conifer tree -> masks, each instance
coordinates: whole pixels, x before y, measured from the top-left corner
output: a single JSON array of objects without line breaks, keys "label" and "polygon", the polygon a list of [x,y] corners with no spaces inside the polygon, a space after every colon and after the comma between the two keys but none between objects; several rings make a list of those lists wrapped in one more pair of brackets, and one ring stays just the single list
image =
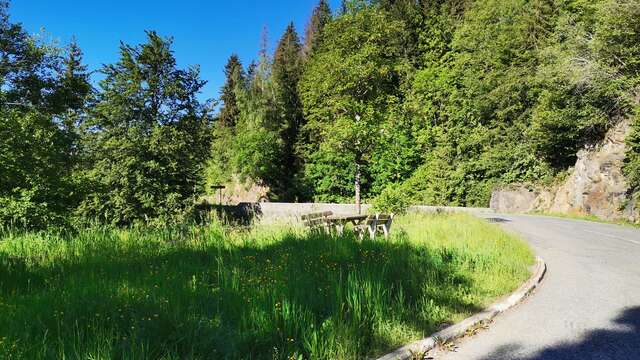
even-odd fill
[{"label": "conifer tree", "polygon": [[201,192],[204,161],[208,154],[209,144],[208,116],[196,97],[205,82],[200,79],[198,68],[178,69],[171,47],[171,40],[162,38],[154,32],[147,32],[147,43],[137,46],[121,45],[119,62],[103,67],[105,78],[100,84],[102,90],[86,124],[83,143],[86,150],[87,167],[85,177],[92,191],[80,206],[79,211],[84,217],[122,226],[138,221],[157,219],[163,223],[170,220],[178,220],[194,205],[196,196]]},{"label": "conifer tree", "polygon": [[92,90],[89,80],[89,73],[86,65],[83,64],[83,54],[82,52],[74,37],[66,49],[66,55],[62,62],[56,94],[56,105],[62,115],[63,124],[67,132],[71,133],[75,132],[75,128],[83,115],[87,101]]},{"label": "conifer tree", "polygon": [[331,10],[326,0],[321,0],[314,9],[306,29],[304,49],[305,56],[308,57],[318,48],[322,41],[325,26],[332,20]]},{"label": "conifer tree", "polygon": [[62,86],[66,91],[66,97],[67,106],[72,109],[77,110],[83,107],[86,96],[90,93],[91,89],[89,82],[89,74],[87,70],[87,66],[83,64],[83,54],[75,38],[73,38],[67,49],[67,55],[63,62],[64,67],[61,77]]},{"label": "conifer tree", "polygon": [[289,199],[293,197],[292,191],[294,187],[291,183],[300,167],[300,163],[296,154],[296,144],[299,137],[300,128],[303,124],[303,112],[298,90],[298,85],[302,72],[302,47],[297,33],[292,22],[287,28],[279,42],[275,52],[272,70],[276,91],[276,99],[278,110],[278,118],[280,131],[283,144],[283,152],[281,162],[280,186],[283,190],[282,196]]},{"label": "conifer tree", "polygon": [[239,58],[236,54],[232,54],[224,68],[224,73],[226,77],[226,81],[221,90],[221,100],[223,104],[220,110],[219,119],[219,125],[233,128],[237,123],[239,113],[235,91],[238,85],[243,83],[245,80],[245,75],[244,70]]}]

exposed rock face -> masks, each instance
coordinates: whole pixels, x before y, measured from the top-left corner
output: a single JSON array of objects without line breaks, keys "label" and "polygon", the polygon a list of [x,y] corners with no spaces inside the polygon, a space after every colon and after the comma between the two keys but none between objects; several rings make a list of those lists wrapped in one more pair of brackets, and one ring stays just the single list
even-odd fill
[{"label": "exposed rock face", "polygon": [[615,220],[624,218],[632,220],[632,209],[624,209],[627,201],[627,186],[622,172],[622,168],[626,150],[625,139],[630,130],[630,121],[622,121],[608,132],[604,140],[595,148],[581,150],[578,154],[577,162],[566,181],[559,186],[550,189],[538,188],[531,188],[521,185],[514,185],[507,188],[494,191],[491,201],[491,207],[500,212],[522,212],[541,211],[590,215],[595,215],[606,220]]},{"label": "exposed rock face", "polygon": [[605,219],[617,219],[622,217],[622,211],[626,198],[627,186],[622,172],[622,168],[626,150],[625,139],[631,129],[628,121],[622,121],[609,132],[602,144],[593,150],[583,150],[578,153],[578,159],[575,167],[568,179],[557,191],[550,211],[555,212],[575,212],[583,214],[592,214]]},{"label": "exposed rock face", "polygon": [[251,181],[241,182],[238,178],[234,177],[229,183],[224,184],[225,188],[221,190],[221,194],[217,190],[209,196],[205,196],[204,199],[208,204],[216,204],[235,205],[241,203],[256,203],[268,201],[269,188]]}]

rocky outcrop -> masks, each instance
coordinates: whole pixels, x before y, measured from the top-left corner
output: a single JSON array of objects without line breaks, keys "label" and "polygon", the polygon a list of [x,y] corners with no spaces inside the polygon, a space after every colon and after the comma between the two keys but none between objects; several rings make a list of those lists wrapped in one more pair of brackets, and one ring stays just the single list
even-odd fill
[{"label": "rocky outcrop", "polygon": [[536,211],[588,215],[594,215],[607,220],[617,220],[621,219],[634,220],[633,210],[627,204],[627,186],[622,170],[626,149],[625,140],[630,130],[630,121],[621,121],[607,133],[605,138],[599,145],[579,151],[577,162],[567,179],[558,186],[548,188],[534,187],[523,185],[513,185],[493,192],[490,206],[498,212],[532,212]]},{"label": "rocky outcrop", "polygon": [[218,190],[212,190],[209,196],[205,196],[203,199],[206,203],[213,204],[235,205],[241,203],[254,203],[267,202],[270,189],[267,187],[256,183],[252,181],[241,182],[236,176],[233,179],[224,185],[224,189]]},{"label": "rocky outcrop", "polygon": [[620,219],[623,215],[623,208],[627,198],[627,185],[622,170],[626,150],[625,141],[630,129],[629,121],[623,121],[608,132],[606,137],[600,146],[592,150],[583,150],[578,153],[577,163],[566,182],[557,190],[550,211],[562,213],[571,212],[594,215],[606,219]]}]

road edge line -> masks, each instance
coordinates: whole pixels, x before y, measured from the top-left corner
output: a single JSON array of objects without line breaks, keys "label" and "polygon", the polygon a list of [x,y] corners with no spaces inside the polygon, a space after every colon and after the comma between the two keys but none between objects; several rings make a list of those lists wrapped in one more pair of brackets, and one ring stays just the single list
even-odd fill
[{"label": "road edge line", "polygon": [[468,331],[483,323],[488,322],[503,312],[517,305],[539,286],[547,272],[547,268],[546,264],[542,258],[536,256],[536,263],[531,277],[513,293],[507,297],[496,302],[483,311],[436,333],[427,338],[411,343],[381,357],[376,360],[409,360],[414,359],[417,354],[423,354],[433,349],[439,344],[446,342],[465,336]]}]

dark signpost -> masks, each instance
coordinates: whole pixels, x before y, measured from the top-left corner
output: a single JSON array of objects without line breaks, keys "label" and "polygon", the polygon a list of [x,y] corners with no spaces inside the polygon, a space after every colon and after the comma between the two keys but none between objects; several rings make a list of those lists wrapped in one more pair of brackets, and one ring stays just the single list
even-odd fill
[{"label": "dark signpost", "polygon": [[225,189],[225,186],[221,185],[213,185],[212,184],[211,189],[218,190],[219,196],[219,205],[223,204],[222,203],[222,190]]}]

